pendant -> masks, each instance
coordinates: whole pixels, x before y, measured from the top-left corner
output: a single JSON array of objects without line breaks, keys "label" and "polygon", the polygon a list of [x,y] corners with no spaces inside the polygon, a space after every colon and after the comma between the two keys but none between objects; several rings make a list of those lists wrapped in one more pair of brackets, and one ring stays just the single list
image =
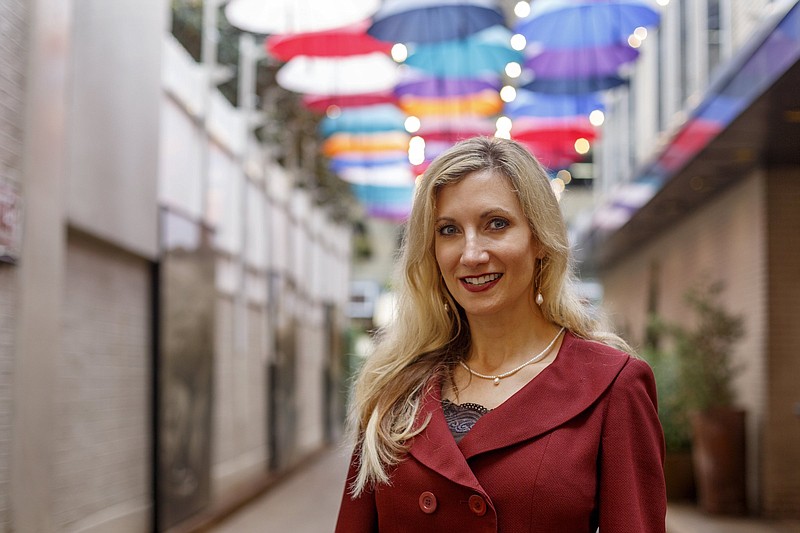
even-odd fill
[{"label": "pendant", "polygon": [[495,377],[493,381],[495,386],[499,385],[500,381],[500,379],[499,377]]}]

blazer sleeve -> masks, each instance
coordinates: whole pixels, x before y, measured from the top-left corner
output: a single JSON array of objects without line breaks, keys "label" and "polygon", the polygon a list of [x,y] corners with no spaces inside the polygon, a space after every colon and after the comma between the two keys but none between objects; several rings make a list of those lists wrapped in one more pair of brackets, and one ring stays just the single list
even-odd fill
[{"label": "blazer sleeve", "polygon": [[601,532],[628,533],[665,533],[666,493],[663,467],[665,450],[663,432],[658,418],[655,382],[651,368],[642,360],[631,358],[621,371],[610,390],[604,421],[599,462],[599,524]]},{"label": "blazer sleeve", "polygon": [[335,533],[378,533],[378,527],[377,510],[375,496],[373,490],[365,490],[358,498],[353,498],[350,492],[350,487],[356,475],[357,465],[357,453],[353,452],[351,459],[345,483],[336,526]]}]

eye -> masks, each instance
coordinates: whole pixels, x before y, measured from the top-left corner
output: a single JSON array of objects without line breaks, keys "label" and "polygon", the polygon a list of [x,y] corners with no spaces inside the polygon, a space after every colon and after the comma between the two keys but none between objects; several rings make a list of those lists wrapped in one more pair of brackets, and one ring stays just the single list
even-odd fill
[{"label": "eye", "polygon": [[503,229],[509,226],[509,222],[502,218],[492,218],[489,223],[489,228],[493,230],[498,230]]},{"label": "eye", "polygon": [[437,227],[437,233],[443,236],[454,235],[457,231],[455,226],[451,224],[445,224]]}]

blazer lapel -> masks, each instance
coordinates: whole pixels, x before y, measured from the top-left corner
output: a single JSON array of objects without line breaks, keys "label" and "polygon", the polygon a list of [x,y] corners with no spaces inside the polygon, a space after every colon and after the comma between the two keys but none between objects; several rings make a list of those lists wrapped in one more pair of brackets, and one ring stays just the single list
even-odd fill
[{"label": "blazer lapel", "polygon": [[[466,461],[477,454],[515,444],[541,435],[575,417],[588,408],[604,393],[630,358],[607,346],[578,338],[567,332],[556,360],[507,401],[481,417],[475,425],[458,445]],[[449,449],[442,455],[453,456]],[[439,408],[439,415],[443,417]]]},{"label": "blazer lapel", "polygon": [[408,452],[421,463],[450,480],[473,490],[484,493],[478,481],[458,447],[452,435],[445,419],[441,406],[441,384],[437,381],[431,384],[429,391],[424,397],[422,407],[417,417],[416,424],[422,424],[430,414],[430,420],[425,430],[413,439]]}]

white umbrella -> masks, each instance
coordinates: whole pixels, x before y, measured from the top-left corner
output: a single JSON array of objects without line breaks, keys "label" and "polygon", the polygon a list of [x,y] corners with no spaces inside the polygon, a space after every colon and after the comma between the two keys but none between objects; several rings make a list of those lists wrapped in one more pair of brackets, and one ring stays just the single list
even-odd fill
[{"label": "white umbrella", "polygon": [[311,32],[338,28],[367,19],[377,11],[381,0],[232,0],[225,6],[225,14],[231,25],[243,30],[260,34],[279,34]]},{"label": "white umbrella", "polygon": [[382,52],[337,58],[298,56],[287,62],[277,73],[276,80],[281,87],[294,92],[319,95],[351,95],[389,90],[393,88],[399,79],[398,65]]}]

